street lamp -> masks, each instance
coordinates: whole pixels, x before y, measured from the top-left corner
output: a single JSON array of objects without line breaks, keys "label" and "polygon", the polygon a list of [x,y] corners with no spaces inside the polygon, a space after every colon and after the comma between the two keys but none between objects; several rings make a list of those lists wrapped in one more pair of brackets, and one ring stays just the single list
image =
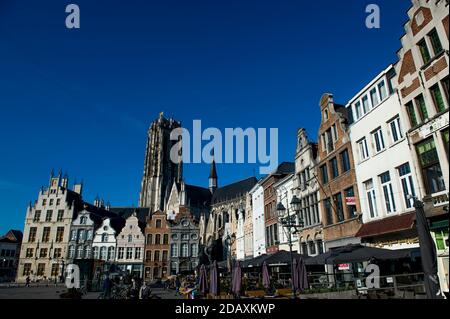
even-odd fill
[{"label": "street lamp", "polygon": [[[289,214],[289,206],[287,210],[282,203],[283,202],[279,202],[276,208],[278,217],[281,222],[281,226],[287,229],[288,239],[288,243],[290,251],[291,267],[291,285],[293,293],[293,298],[297,297],[296,296],[296,291],[293,279],[294,277],[293,259],[294,259],[293,255],[292,246],[293,246],[292,239],[292,234],[297,233],[299,229],[304,227],[303,219],[299,218],[298,224],[291,218],[295,216]],[[290,204],[290,208],[294,211],[297,217],[301,208],[301,202],[299,198],[294,195],[291,200]]]}]

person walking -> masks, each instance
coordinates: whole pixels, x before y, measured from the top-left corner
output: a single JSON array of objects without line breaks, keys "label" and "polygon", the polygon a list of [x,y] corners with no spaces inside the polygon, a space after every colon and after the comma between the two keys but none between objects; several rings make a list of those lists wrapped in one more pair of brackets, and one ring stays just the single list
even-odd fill
[{"label": "person walking", "polygon": [[104,299],[110,299],[111,295],[111,291],[112,285],[111,278],[110,280],[109,275],[107,275],[103,283],[103,295]]},{"label": "person walking", "polygon": [[181,282],[179,276],[180,275],[176,275],[175,280],[175,285],[176,291],[175,295],[177,296],[180,295]]},{"label": "person walking", "polygon": [[140,289],[139,294],[139,299],[140,299],[144,300],[149,299],[151,291],[149,286],[144,280],[143,284]]},{"label": "person walking", "polygon": [[26,285],[24,286],[29,287],[30,287],[30,281],[31,281],[29,276],[27,276],[26,279]]}]

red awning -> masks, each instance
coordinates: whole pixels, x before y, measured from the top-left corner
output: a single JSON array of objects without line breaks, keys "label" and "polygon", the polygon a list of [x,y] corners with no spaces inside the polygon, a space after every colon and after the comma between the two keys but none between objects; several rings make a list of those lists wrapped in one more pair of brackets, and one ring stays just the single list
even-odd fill
[{"label": "red awning", "polygon": [[382,235],[411,229],[413,227],[415,219],[415,212],[409,213],[386,218],[376,221],[365,224],[364,223],[354,237],[370,237]]}]

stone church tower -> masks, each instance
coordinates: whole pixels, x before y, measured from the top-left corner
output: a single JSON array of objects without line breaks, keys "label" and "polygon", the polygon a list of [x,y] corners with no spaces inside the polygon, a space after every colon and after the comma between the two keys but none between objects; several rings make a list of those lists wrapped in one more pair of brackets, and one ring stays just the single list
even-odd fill
[{"label": "stone church tower", "polygon": [[170,141],[170,134],[173,129],[181,127],[181,123],[172,119],[166,119],[161,112],[159,118],[152,123],[148,132],[148,137],[141,190],[139,204],[140,207],[150,208],[150,213],[164,209],[165,200],[168,198],[173,182],[180,182],[182,178],[182,162],[178,163],[172,162],[170,158],[170,149],[179,141]]}]

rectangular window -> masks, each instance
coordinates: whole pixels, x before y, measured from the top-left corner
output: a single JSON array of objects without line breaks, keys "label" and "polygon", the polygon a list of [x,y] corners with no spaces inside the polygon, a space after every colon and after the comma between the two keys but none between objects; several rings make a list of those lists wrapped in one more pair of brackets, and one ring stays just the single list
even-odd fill
[{"label": "rectangular window", "polygon": [[379,103],[378,97],[377,93],[376,88],[372,88],[374,89],[370,90],[370,95],[372,106],[372,107],[376,107]]},{"label": "rectangular window", "polygon": [[322,254],[324,251],[323,243],[322,239],[319,239],[317,240],[318,254]]},{"label": "rectangular window", "polygon": [[377,128],[372,134],[374,144],[376,153],[380,152],[385,149],[385,145],[383,136],[381,128]]},{"label": "rectangular window", "polygon": [[45,264],[43,263],[39,263],[38,265],[37,272],[37,276],[41,276],[41,277],[45,275]]},{"label": "rectangular window", "polygon": [[52,216],[53,212],[52,210],[47,210],[46,215],[46,220],[44,221],[49,222],[53,221],[52,220]]},{"label": "rectangular window", "polygon": [[25,263],[24,265],[23,272],[23,276],[29,276],[31,273],[31,263]]},{"label": "rectangular window", "polygon": [[427,44],[425,40],[426,39],[422,39],[418,44],[419,49],[423,60],[423,63],[426,64],[431,60],[431,58]]},{"label": "rectangular window", "polygon": [[61,242],[63,241],[64,231],[64,227],[57,227],[56,238],[56,242]]},{"label": "rectangular window", "polygon": [[39,222],[40,220],[41,212],[40,210],[36,210],[34,216],[33,222]]},{"label": "rectangular window", "polygon": [[63,221],[64,211],[65,210],[58,210],[57,217],[57,221],[59,222]]},{"label": "rectangular window", "polygon": [[433,137],[432,137],[416,145],[416,148],[421,168],[422,168],[422,175],[425,181],[425,183],[427,194],[431,194],[439,192],[445,190],[445,184],[441,168],[439,161],[438,155]]},{"label": "rectangular window", "polygon": [[127,247],[126,252],[126,259],[132,259],[133,257],[133,248],[131,247]]},{"label": "rectangular window", "polygon": [[344,221],[344,216],[342,198],[342,194],[340,193],[338,193],[333,196],[333,201],[335,205],[336,209],[337,219],[338,222],[340,222]]},{"label": "rectangular window", "polygon": [[336,124],[333,124],[332,127],[332,136],[333,142],[336,142],[338,139],[338,134],[336,126]]},{"label": "rectangular window", "polygon": [[387,213],[391,213],[396,211],[396,207],[393,190],[389,171],[384,173],[380,175],[380,180],[383,191],[386,211]]},{"label": "rectangular window", "polygon": [[278,224],[274,224],[273,227],[274,233],[274,237],[275,243],[273,244],[278,244],[279,239],[278,236]]},{"label": "rectangular window", "polygon": [[318,198],[318,194],[317,192],[313,194],[313,199],[314,203],[313,204],[315,217],[316,223],[318,223],[320,222],[320,218],[319,213],[320,215],[319,209]]},{"label": "rectangular window", "polygon": [[316,249],[314,241],[310,241],[309,244],[309,250],[311,255],[315,255],[316,253]]},{"label": "rectangular window", "polygon": [[182,243],[181,246],[181,257],[189,257],[189,247],[187,243]]},{"label": "rectangular window", "polygon": [[140,247],[136,247],[135,250],[135,259],[140,259],[141,257],[141,249]]},{"label": "rectangular window", "polygon": [[427,120],[429,118],[427,109],[424,98],[422,94],[421,94],[415,98],[415,100],[416,106],[419,111],[419,112],[421,119],[422,122]]},{"label": "rectangular window", "polygon": [[438,113],[441,112],[445,111],[446,107],[445,108],[445,103],[440,89],[438,84],[435,84],[430,90],[436,109]]},{"label": "rectangular window", "polygon": [[366,139],[364,138],[358,142],[358,146],[360,158],[360,161],[363,161],[369,157],[369,153]]},{"label": "rectangular window", "polygon": [[378,85],[378,88],[380,99],[382,102],[387,96],[386,86],[384,81],[385,80],[381,81]]},{"label": "rectangular window", "polygon": [[40,253],[39,257],[42,258],[46,258],[48,253],[48,248],[42,248],[40,249]]},{"label": "rectangular window", "polygon": [[30,227],[28,242],[32,243],[35,242],[36,239],[37,229],[36,227]]},{"label": "rectangular window", "polygon": [[348,124],[350,125],[354,123],[354,119],[352,107],[350,106],[346,108],[347,112],[348,120]]},{"label": "rectangular window", "polygon": [[437,32],[436,29],[433,29],[428,35],[429,38],[433,49],[434,55],[436,55],[442,52],[443,50],[443,48]]},{"label": "rectangular window", "polygon": [[364,183],[366,192],[368,209],[371,218],[377,217],[378,215],[377,207],[376,202],[376,195],[374,186],[372,178]]},{"label": "rectangular window", "polygon": [[55,263],[53,265],[52,263],[51,273],[51,277],[57,277],[59,273],[59,264]]},{"label": "rectangular window", "polygon": [[333,134],[331,128],[326,131],[326,144],[327,142],[326,148],[328,153],[331,153],[334,149],[334,145],[333,140],[334,142]]},{"label": "rectangular window", "polygon": [[370,109],[368,98],[366,94],[362,99],[363,109],[364,114],[365,114],[369,111],[369,107]]},{"label": "rectangular window", "polygon": [[55,248],[54,251],[54,256],[52,257],[57,258],[61,258],[62,256],[62,249],[60,248]]},{"label": "rectangular window", "polygon": [[449,159],[450,152],[449,149],[449,130],[448,128],[443,131],[442,130],[442,134],[444,145],[444,147],[447,155],[447,159]]},{"label": "rectangular window", "polygon": [[450,78],[448,77],[444,79],[441,83],[444,90],[444,94],[446,95],[447,103],[450,104],[450,96],[449,98],[450,90]]},{"label": "rectangular window", "polygon": [[77,231],[75,230],[71,230],[71,236],[70,234],[71,241],[76,241],[77,239]]},{"label": "rectangular window", "polygon": [[307,255],[308,255],[308,247],[306,242],[304,242],[301,244],[302,250],[302,254]]},{"label": "rectangular window", "polygon": [[178,245],[176,244],[171,244],[171,256],[174,257],[178,257]]},{"label": "rectangular window", "polygon": [[327,184],[328,182],[328,173],[326,163],[324,166],[323,164],[320,168],[321,173],[322,181],[323,184]]},{"label": "rectangular window", "polygon": [[124,257],[124,247],[119,247],[118,250],[118,259],[123,259]]},{"label": "rectangular window", "polygon": [[83,255],[84,250],[82,245],[81,245],[77,247],[76,254],[76,258],[79,259],[83,259],[84,256]]},{"label": "rectangular window", "polygon": [[329,198],[325,199],[324,200],[324,208],[326,215],[327,226],[333,224],[333,213],[331,205],[331,202]]},{"label": "rectangular window", "polygon": [[195,244],[191,244],[191,256],[198,256],[198,245],[194,243]]},{"label": "rectangular window", "polygon": [[162,260],[163,262],[167,262],[168,260],[168,252],[167,250],[163,250],[162,256]]},{"label": "rectangular window", "polygon": [[418,122],[414,107],[413,103],[411,102],[410,102],[406,104],[406,107],[409,119],[411,126],[412,127],[416,127],[418,124]]},{"label": "rectangular window", "polygon": [[50,227],[44,227],[43,231],[42,240],[43,243],[49,242],[50,238]]},{"label": "rectangular window", "polygon": [[[346,206],[349,218],[352,218],[356,216],[356,205],[352,205],[346,204]],[[355,197],[354,190],[354,189],[355,188],[352,187],[348,188],[344,191],[345,193],[346,198],[351,198]]]},{"label": "rectangular window", "polygon": [[34,249],[32,248],[27,248],[26,252],[26,256],[24,257],[28,258],[32,258],[34,253]]},{"label": "rectangular window", "polygon": [[400,181],[402,186],[403,196],[405,203],[406,207],[409,208],[413,207],[413,199],[416,195],[410,167],[409,163],[406,163],[398,167],[398,172],[400,177]]},{"label": "rectangular window", "polygon": [[333,179],[338,177],[339,175],[338,164],[337,159],[335,156],[332,160],[331,158],[330,165],[331,163],[332,177]]},{"label": "rectangular window", "polygon": [[388,123],[390,129],[392,142],[395,143],[401,139],[403,138],[403,133],[401,128],[400,119],[398,115],[397,117]]},{"label": "rectangular window", "polygon": [[359,119],[362,115],[361,108],[361,104],[359,101],[355,103],[355,109],[356,115],[356,119]]}]

